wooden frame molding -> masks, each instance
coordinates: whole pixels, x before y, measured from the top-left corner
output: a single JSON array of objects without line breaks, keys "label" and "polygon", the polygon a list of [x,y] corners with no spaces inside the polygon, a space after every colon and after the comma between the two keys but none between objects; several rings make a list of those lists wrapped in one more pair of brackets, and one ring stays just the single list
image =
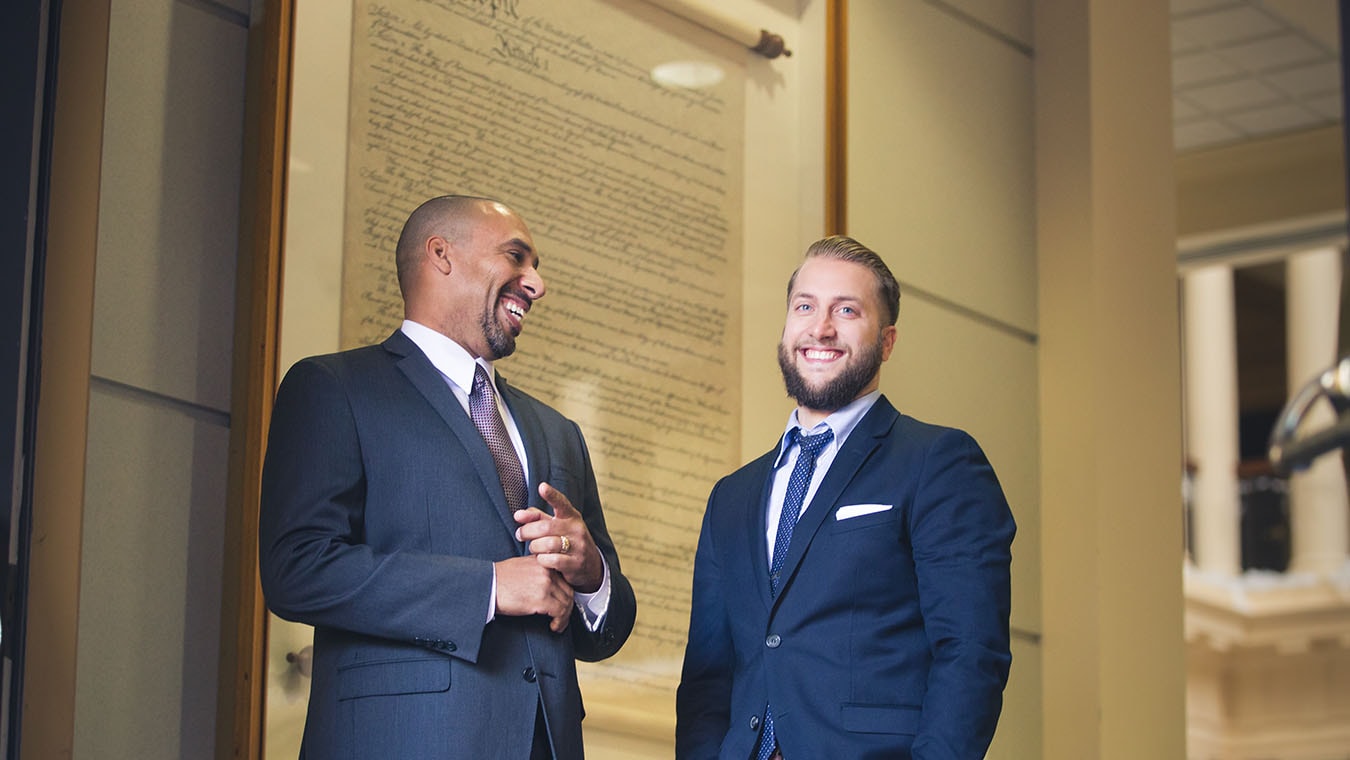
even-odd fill
[{"label": "wooden frame molding", "polygon": [[73,752],[77,683],[79,600],[96,266],[111,0],[66,0],[64,7],[49,20],[60,25],[57,81],[51,137],[47,260],[42,302],[41,370],[33,462],[33,502],[24,658],[21,715],[10,731],[17,734],[22,757],[70,757]]},{"label": "wooden frame molding", "polygon": [[257,538],[260,483],[267,428],[277,380],[279,310],[294,12],[294,0],[275,0],[264,4],[264,17],[249,30],[244,156],[231,411],[230,454],[222,599],[222,629],[217,716],[216,758],[261,758],[263,743],[266,643],[266,613],[258,578]]}]

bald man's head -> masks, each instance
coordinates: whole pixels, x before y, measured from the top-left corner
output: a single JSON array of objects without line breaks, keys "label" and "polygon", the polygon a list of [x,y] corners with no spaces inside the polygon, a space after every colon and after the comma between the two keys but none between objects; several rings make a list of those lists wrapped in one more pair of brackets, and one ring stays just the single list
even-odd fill
[{"label": "bald man's head", "polygon": [[399,285],[403,295],[404,317],[444,334],[476,357],[500,358],[512,354],[526,314],[547,289],[538,271],[539,257],[525,222],[511,208],[491,199],[460,196],[445,196],[422,203],[409,217],[396,250]]},{"label": "bald man's head", "polygon": [[396,248],[396,265],[398,282],[404,298],[408,297],[411,284],[424,255],[423,246],[430,237],[441,236],[453,243],[462,240],[468,233],[467,224],[483,213],[486,206],[500,203],[491,199],[471,196],[447,195],[431,199],[423,203],[412,212],[405,223]]}]

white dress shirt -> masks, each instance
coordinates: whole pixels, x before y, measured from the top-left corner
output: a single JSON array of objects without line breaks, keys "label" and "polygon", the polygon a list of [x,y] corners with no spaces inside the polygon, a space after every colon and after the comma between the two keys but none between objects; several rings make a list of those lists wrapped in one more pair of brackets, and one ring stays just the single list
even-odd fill
[{"label": "white dress shirt", "polygon": [[[833,413],[809,430],[802,429],[802,435],[815,435],[828,429],[833,432],[833,439],[821,449],[817,456],[815,468],[799,514],[806,511],[844,441],[880,396],[880,390],[875,390],[856,399]],[[769,561],[772,565],[775,542],[789,480],[800,451],[800,446],[788,446],[788,434],[792,429],[801,427],[798,418],[798,411],[793,409],[780,442],[779,454],[774,466],[774,471],[768,507],[765,518],[766,542]]]},{"label": "white dress shirt", "polygon": [[[510,439],[519,459],[528,485],[529,461],[519,431],[509,408],[495,389],[496,378],[492,364],[483,358],[474,359],[463,347],[445,335],[414,321],[404,320],[399,329],[418,346],[442,376],[467,414],[469,410],[469,398],[477,365],[483,366],[494,385],[494,399]],[[608,607],[610,596],[610,577],[607,564],[602,556],[603,576],[600,588],[592,593],[574,592],[574,602],[582,614],[590,631],[598,630]],[[496,580],[494,567],[493,583],[487,620],[495,619]]]}]

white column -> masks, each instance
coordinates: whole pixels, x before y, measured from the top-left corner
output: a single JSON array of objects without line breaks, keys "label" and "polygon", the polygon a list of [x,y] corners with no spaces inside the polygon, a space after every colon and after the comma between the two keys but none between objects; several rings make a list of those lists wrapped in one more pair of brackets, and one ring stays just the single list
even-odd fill
[{"label": "white column", "polygon": [[[1291,395],[1336,362],[1342,273],[1341,252],[1334,246],[1293,255],[1288,259],[1286,279],[1288,388]],[[1289,572],[1328,573],[1339,570],[1347,555],[1347,490],[1341,450],[1320,456],[1308,469],[1293,476],[1290,483],[1292,553]],[[1328,427],[1335,419],[1334,412],[1326,402],[1319,402],[1309,413],[1304,424],[1313,431]]]},{"label": "white column", "polygon": [[1188,457],[1196,469],[1192,489],[1192,520],[1194,560],[1199,570],[1223,576],[1236,576],[1240,571],[1239,498],[1237,472],[1239,449],[1236,340],[1233,275],[1230,266],[1214,265],[1191,271],[1184,276],[1184,290],[1186,438]]}]

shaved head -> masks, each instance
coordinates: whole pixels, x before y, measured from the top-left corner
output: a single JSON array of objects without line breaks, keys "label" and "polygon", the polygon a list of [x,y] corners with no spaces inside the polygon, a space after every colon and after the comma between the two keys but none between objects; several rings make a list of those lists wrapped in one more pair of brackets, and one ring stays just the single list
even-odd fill
[{"label": "shaved head", "polygon": [[442,236],[452,243],[462,240],[467,230],[465,223],[472,220],[483,213],[485,206],[500,203],[491,199],[471,196],[447,195],[431,199],[423,203],[412,212],[405,223],[396,247],[396,262],[397,276],[401,291],[406,298],[409,292],[410,279],[416,271],[423,255],[422,245],[432,236]]},{"label": "shaved head", "polygon": [[517,213],[497,200],[479,197],[448,195],[426,201],[411,213],[398,240],[395,255],[399,288],[403,296],[404,318],[422,324],[450,338],[476,357],[501,358],[512,354],[525,318],[535,301],[543,297],[546,287],[538,272],[539,257],[527,226]]}]

